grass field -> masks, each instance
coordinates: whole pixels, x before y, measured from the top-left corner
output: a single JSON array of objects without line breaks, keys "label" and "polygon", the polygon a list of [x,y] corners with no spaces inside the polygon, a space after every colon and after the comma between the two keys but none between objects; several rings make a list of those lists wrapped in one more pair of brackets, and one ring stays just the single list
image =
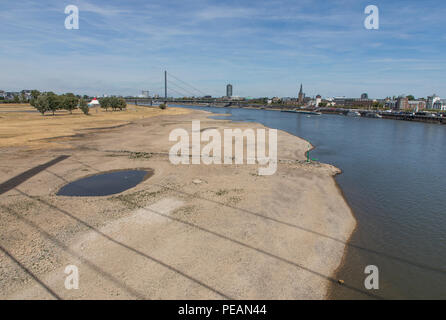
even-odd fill
[{"label": "grass field", "polygon": [[25,146],[32,149],[38,149],[50,147],[55,147],[54,143],[49,144],[48,139],[59,137],[68,137],[77,134],[79,130],[99,128],[112,127],[128,123],[134,120],[162,115],[184,114],[189,112],[188,110],[179,108],[170,108],[163,110],[153,107],[144,107],[132,105],[128,105],[126,111],[106,111],[99,108],[91,108],[89,117],[85,115],[79,110],[75,110],[72,115],[67,111],[58,111],[54,116],[50,113],[43,116],[28,104],[5,104],[0,106],[0,148],[4,147]]}]

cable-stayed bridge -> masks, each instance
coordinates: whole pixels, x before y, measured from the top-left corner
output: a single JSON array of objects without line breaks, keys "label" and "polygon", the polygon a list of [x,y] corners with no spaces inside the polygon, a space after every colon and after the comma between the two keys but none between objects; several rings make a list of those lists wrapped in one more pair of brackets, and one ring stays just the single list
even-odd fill
[{"label": "cable-stayed bridge", "polygon": [[172,74],[165,71],[164,74],[164,86],[159,86],[155,88],[150,88],[150,92],[162,92],[165,94],[163,95],[158,94],[157,97],[141,98],[136,97],[134,98],[126,98],[127,102],[138,104],[151,104],[166,103],[203,103],[212,104],[216,103],[233,104],[239,103],[241,101],[233,101],[230,97],[214,98],[209,94],[204,91]]}]

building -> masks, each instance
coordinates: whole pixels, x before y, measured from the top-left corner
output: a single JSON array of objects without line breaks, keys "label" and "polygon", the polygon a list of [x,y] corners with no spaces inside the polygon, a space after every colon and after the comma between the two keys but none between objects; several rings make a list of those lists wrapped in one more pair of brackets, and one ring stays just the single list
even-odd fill
[{"label": "building", "polygon": [[330,107],[335,106],[334,98],[328,98],[324,101],[327,103],[327,107]]},{"label": "building", "polygon": [[433,105],[433,109],[438,110],[446,111],[446,99],[438,99]]},{"label": "building", "polygon": [[321,95],[317,95],[316,98],[315,103],[315,105],[317,108],[322,101],[322,99]]},{"label": "building", "polygon": [[360,108],[364,108],[368,109],[372,107],[374,102],[374,100],[370,99],[347,98],[343,97],[337,97],[333,98],[333,101],[336,106],[353,107]]},{"label": "building", "polygon": [[389,109],[396,110],[396,102],[398,101],[394,100],[388,99],[385,102],[385,108]]},{"label": "building", "polygon": [[401,96],[397,98],[396,103],[396,110],[409,110],[410,108],[409,101],[407,97]]},{"label": "building", "polygon": [[369,99],[368,96],[368,94],[367,93],[363,93],[362,95],[361,93],[361,99]]},{"label": "building", "polygon": [[32,93],[31,95],[32,90],[26,89],[27,90],[22,90],[21,93],[24,97],[25,99],[26,100],[28,101],[32,99]]},{"label": "building", "polygon": [[141,95],[142,98],[148,98],[149,96],[149,91],[147,90],[142,90]]},{"label": "building", "polygon": [[297,100],[296,98],[288,97],[283,97],[282,100],[284,104],[289,105],[295,105],[297,104]]},{"label": "building", "polygon": [[233,88],[232,84],[227,84],[226,89],[226,96],[228,97],[232,97],[233,95]]},{"label": "building", "polygon": [[20,96],[20,92],[6,92],[4,96],[5,98],[5,100],[15,100],[13,99],[17,96],[18,97]]},{"label": "building", "polygon": [[304,104],[305,100],[305,94],[303,92],[303,85],[301,84],[299,93],[298,94],[298,103],[300,104]]},{"label": "building", "polygon": [[426,105],[426,109],[434,109],[434,104],[440,100],[440,96],[439,98],[436,94],[431,95],[433,96],[428,96],[427,102]]},{"label": "building", "polygon": [[414,111],[417,112],[426,108],[426,101],[422,100],[411,100],[413,101],[408,101],[409,107],[409,109]]}]

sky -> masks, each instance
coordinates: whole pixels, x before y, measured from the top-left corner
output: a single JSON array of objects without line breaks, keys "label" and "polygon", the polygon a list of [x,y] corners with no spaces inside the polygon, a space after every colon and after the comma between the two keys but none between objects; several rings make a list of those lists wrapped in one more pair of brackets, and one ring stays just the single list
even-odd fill
[{"label": "sky", "polygon": [[[200,92],[215,96],[225,96],[227,83],[233,84],[233,95],[248,97],[296,97],[301,83],[308,97],[320,94],[324,97],[342,96],[357,97],[366,91],[372,99],[403,94],[424,97],[435,93],[446,99],[446,2],[442,0],[369,0],[292,0],[246,0],[240,1],[178,0],[121,1],[111,0],[50,0],[30,1],[2,0],[0,14],[0,90],[15,91],[26,89],[94,95],[110,94],[123,95],[138,95],[144,90],[163,95],[164,70],[199,90],[195,90],[169,77],[170,95],[175,96]],[[365,9],[369,4],[379,7],[379,30],[369,30],[364,27]],[[66,30],[64,22],[67,15],[64,11],[67,4],[79,7],[79,30]]]}]

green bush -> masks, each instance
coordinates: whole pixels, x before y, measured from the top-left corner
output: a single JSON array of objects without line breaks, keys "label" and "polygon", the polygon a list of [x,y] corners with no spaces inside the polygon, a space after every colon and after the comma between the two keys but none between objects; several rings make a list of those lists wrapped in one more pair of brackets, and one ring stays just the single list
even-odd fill
[{"label": "green bush", "polygon": [[106,97],[102,98],[100,98],[99,101],[101,108],[106,109],[104,110],[108,111],[108,108],[111,107],[110,102],[110,98]]},{"label": "green bush", "polygon": [[104,97],[99,100],[101,107],[106,109],[107,112],[108,108],[112,108],[113,111],[116,111],[117,109],[121,110],[125,109],[127,104],[126,103],[125,99],[116,97]]},{"label": "green bush", "polygon": [[126,109],[127,104],[124,98],[119,98],[118,101],[118,108],[121,110]]},{"label": "green bush", "polygon": [[57,110],[61,109],[62,103],[62,97],[52,92],[51,92],[46,93],[46,94],[48,101],[48,111],[51,111],[53,115],[54,115]]},{"label": "green bush", "polygon": [[89,107],[86,101],[84,101],[86,100],[82,98],[80,99],[79,100],[79,107],[81,110],[85,115],[89,115]]},{"label": "green bush", "polygon": [[73,94],[68,93],[68,94],[61,96],[60,95],[60,99],[61,107],[66,110],[70,112],[70,114],[71,114],[73,110],[77,108],[79,101],[79,99]]},{"label": "green bush", "polygon": [[163,103],[164,104],[160,104],[159,107],[159,108],[163,110],[167,108],[167,105]]},{"label": "green bush", "polygon": [[43,116],[45,113],[45,112],[49,111],[49,105],[48,96],[46,95],[39,95],[37,99],[33,99],[31,102],[32,107],[33,105]]}]

